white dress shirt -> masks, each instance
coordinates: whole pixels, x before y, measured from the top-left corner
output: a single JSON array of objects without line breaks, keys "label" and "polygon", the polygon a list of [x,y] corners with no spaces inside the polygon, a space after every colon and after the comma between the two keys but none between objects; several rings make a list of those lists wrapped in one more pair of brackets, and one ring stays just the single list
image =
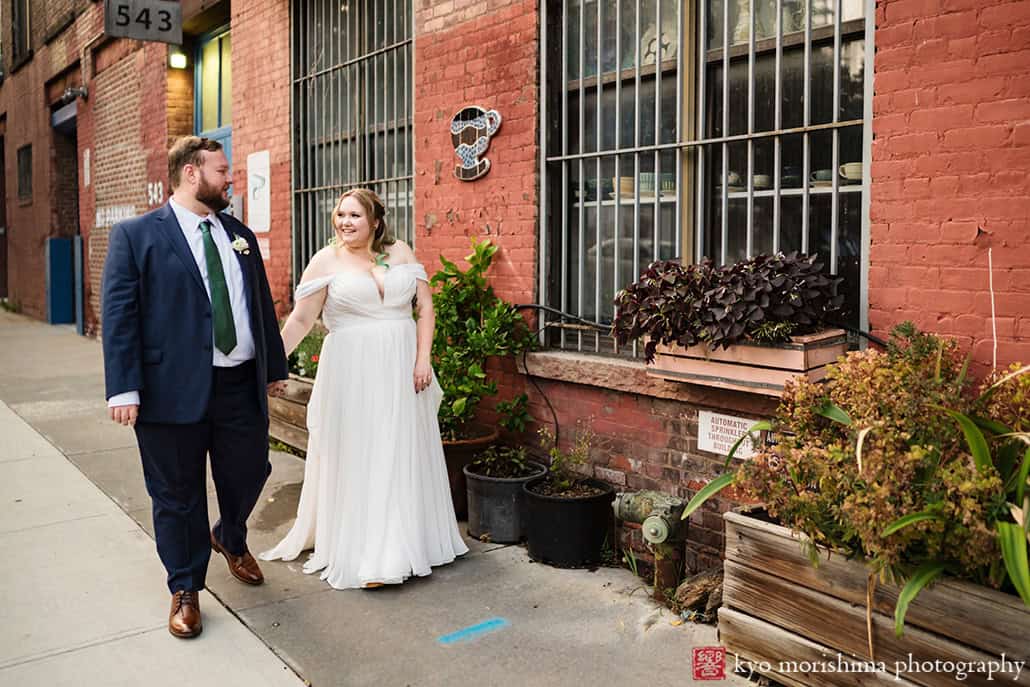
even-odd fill
[{"label": "white dress shirt", "polygon": [[[197,215],[169,198],[169,205],[174,213],[195,260],[210,299],[211,290],[203,242],[203,235],[199,227],[200,222],[206,219],[211,225],[211,234],[219,253],[229,295],[236,332],[237,345],[227,356],[214,345],[214,333],[212,328],[213,365],[217,367],[233,367],[255,358],[255,347],[250,321],[242,270],[232,245],[233,237],[229,236],[214,212],[205,216]],[[125,405],[138,405],[140,401],[138,389],[113,396],[108,401],[109,407]]]}]

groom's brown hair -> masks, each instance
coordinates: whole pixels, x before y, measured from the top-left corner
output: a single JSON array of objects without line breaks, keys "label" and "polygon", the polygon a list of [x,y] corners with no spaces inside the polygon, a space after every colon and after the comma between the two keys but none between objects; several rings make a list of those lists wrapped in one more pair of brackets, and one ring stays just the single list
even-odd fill
[{"label": "groom's brown hair", "polygon": [[173,190],[179,186],[181,179],[181,173],[185,165],[190,164],[198,167],[203,163],[202,151],[215,152],[222,149],[222,145],[217,141],[196,136],[185,136],[175,141],[168,153],[169,175],[170,185]]}]

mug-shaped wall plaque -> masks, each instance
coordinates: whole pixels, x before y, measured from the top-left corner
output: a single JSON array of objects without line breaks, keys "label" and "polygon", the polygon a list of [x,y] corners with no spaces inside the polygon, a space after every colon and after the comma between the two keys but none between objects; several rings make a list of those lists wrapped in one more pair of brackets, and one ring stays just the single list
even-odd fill
[{"label": "mug-shaped wall plaque", "polygon": [[490,159],[480,159],[489,146],[490,139],[497,131],[501,124],[501,115],[495,110],[487,110],[478,106],[467,106],[454,115],[451,121],[450,129],[455,152],[461,163],[454,168],[455,175],[459,180],[472,181],[485,175],[490,170]]}]

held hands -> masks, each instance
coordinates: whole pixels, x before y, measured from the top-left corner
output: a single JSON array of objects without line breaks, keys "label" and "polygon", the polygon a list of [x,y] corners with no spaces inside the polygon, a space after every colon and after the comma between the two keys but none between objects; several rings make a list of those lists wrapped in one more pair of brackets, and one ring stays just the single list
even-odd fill
[{"label": "held hands", "polygon": [[138,415],[138,411],[139,405],[130,405],[116,406],[109,408],[109,416],[113,421],[122,425],[131,427],[135,425]]},{"label": "held hands", "polygon": [[280,397],[286,390],[286,380],[278,380],[267,384],[267,395],[274,397]]},{"label": "held hands", "polygon": [[413,376],[415,390],[417,394],[430,386],[432,379],[432,369],[430,363],[426,361],[417,360],[415,366]]}]

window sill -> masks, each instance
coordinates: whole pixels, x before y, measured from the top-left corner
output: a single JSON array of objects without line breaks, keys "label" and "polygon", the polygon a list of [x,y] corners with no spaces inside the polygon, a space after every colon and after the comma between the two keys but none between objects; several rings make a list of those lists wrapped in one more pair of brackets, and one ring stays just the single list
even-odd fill
[{"label": "window sill", "polygon": [[568,351],[546,350],[528,353],[525,367],[521,356],[517,360],[518,370],[536,377],[556,381],[592,386],[603,389],[702,406],[729,409],[765,416],[773,415],[779,400],[758,394],[707,387],[683,382],[670,382],[648,376],[643,361],[613,358]]}]

